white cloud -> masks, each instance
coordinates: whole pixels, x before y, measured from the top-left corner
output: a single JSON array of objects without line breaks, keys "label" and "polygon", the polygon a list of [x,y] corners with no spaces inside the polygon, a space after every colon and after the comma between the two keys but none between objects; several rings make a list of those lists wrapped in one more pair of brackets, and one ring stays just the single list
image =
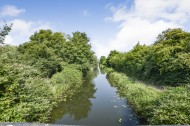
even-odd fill
[{"label": "white cloud", "polygon": [[110,4],[106,5],[106,8],[110,8],[109,9],[114,15],[111,17],[107,17],[106,16],[105,21],[110,21],[117,22],[122,21],[126,19],[127,19],[127,14],[126,16],[127,11],[126,10],[126,6],[122,6],[117,8],[112,5],[113,4]]},{"label": "white cloud", "polygon": [[96,56],[99,58],[101,57],[99,56],[108,55],[109,54],[109,50],[105,45],[104,47],[101,43],[100,45],[100,41],[96,40],[91,40],[92,48],[92,50],[96,52]]},{"label": "white cloud", "polygon": [[140,42],[141,44],[145,44],[149,45],[153,43],[158,35],[160,33],[168,28],[179,28],[177,27],[184,28],[189,24],[190,17],[190,13],[189,9],[190,7],[189,0],[138,0],[134,0],[134,2],[130,8],[127,4],[120,6],[114,6],[111,4],[106,5],[106,9],[107,8],[111,11],[113,15],[105,18],[105,21],[118,22],[120,25],[119,29],[120,28],[119,32],[115,35],[115,37],[110,40],[108,46],[106,47],[110,50],[111,50],[115,49],[121,51],[128,51],[133,48],[133,46],[137,44],[137,42]]},{"label": "white cloud", "polygon": [[30,36],[35,32],[41,29],[55,29],[51,26],[53,26],[50,22],[44,21],[28,21],[17,19],[14,20],[9,22],[8,23],[8,24],[13,23],[13,25],[12,29],[10,33],[5,39],[5,43],[14,45],[18,45],[28,41]]},{"label": "white cloud", "polygon": [[190,19],[190,13],[189,9],[190,7],[189,0],[155,0],[134,0],[134,4],[132,8],[129,11],[127,5],[117,7],[111,6],[109,7],[112,12],[113,12],[113,16],[111,17],[106,17],[112,21],[116,22],[120,21],[124,21],[130,18],[139,17],[137,18],[147,19],[151,21],[156,21],[161,19],[164,20],[174,22],[182,23],[182,24],[189,20],[186,19]]},{"label": "white cloud", "polygon": [[112,50],[114,49],[122,51],[127,51],[133,48],[134,45],[138,42],[140,42],[140,44],[145,44],[149,45],[153,43],[153,42],[156,38],[160,32],[168,28],[172,28],[181,27],[177,24],[173,23],[168,23],[161,20],[156,21],[154,22],[150,22],[149,20],[137,18],[132,18],[128,20],[122,25],[122,26],[120,30],[117,34],[116,37],[111,40],[109,45],[109,49]]},{"label": "white cloud", "polygon": [[0,11],[0,17],[8,16],[15,17],[22,13],[26,12],[25,11],[24,9],[19,9],[16,7],[12,5],[7,5],[3,7],[2,7]]},{"label": "white cloud", "polygon": [[14,41],[12,37],[9,35],[7,37],[6,35],[5,42],[7,44],[12,44],[13,40]]},{"label": "white cloud", "polygon": [[89,16],[90,16],[90,14],[88,10],[86,9],[82,11],[82,15],[86,17]]}]

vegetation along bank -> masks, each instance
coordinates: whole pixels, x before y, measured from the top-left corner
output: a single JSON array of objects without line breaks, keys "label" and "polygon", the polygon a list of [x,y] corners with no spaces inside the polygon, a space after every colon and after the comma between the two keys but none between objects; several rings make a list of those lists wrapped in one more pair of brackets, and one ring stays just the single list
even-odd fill
[{"label": "vegetation along bank", "polygon": [[[85,33],[78,32],[74,32],[71,36],[58,32],[53,32],[50,30],[41,30],[35,33],[31,36],[29,41],[25,43],[18,46],[14,46],[6,45],[3,42],[4,38],[12,28],[6,24],[1,32],[1,33],[5,33],[0,35],[1,40],[0,45],[0,109],[0,122],[48,122],[51,115],[52,110],[59,102],[67,100],[69,97],[73,96],[82,85],[83,79],[87,73],[92,67],[96,67],[97,60],[93,52],[89,43],[89,39]],[[7,27],[8,29],[4,28]]]},{"label": "vegetation along bank", "polygon": [[[190,33],[186,32],[181,29],[169,29],[164,31],[159,35],[153,45],[148,46],[144,45],[137,44],[131,51],[127,52],[119,52],[115,50],[110,52],[107,58],[102,56],[100,60],[100,65],[102,69],[108,69],[108,78],[113,85],[117,87],[119,91],[128,101],[133,107],[138,116],[146,120],[147,124],[190,124],[190,84]],[[153,83],[160,87],[162,86],[161,90],[150,85],[145,85],[139,81],[151,84]]]}]

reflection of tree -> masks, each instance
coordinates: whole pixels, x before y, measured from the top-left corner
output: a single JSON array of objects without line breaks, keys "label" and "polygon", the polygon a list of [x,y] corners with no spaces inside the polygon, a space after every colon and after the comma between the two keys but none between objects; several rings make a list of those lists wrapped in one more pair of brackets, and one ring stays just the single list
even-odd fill
[{"label": "reflection of tree", "polygon": [[109,75],[108,73],[106,76],[106,78],[108,81],[111,87],[119,88],[117,84],[113,81],[116,81],[112,79]]},{"label": "reflection of tree", "polygon": [[91,98],[95,98],[94,95],[94,94],[96,91],[95,86],[92,81],[97,75],[97,71],[89,73],[85,79],[83,86],[79,89],[78,88],[78,93],[77,93],[69,100],[65,102],[62,102],[54,111],[53,109],[52,117],[50,122],[52,122],[52,123],[56,120],[62,118],[63,116],[68,114],[69,115],[75,119],[75,120],[79,120],[88,116],[88,113],[89,111],[90,113],[92,104],[90,100]]},{"label": "reflection of tree", "polygon": [[101,74],[106,74],[106,70],[101,68],[100,70]]},{"label": "reflection of tree", "polygon": [[114,79],[113,78],[112,76],[111,78],[109,73],[108,75],[107,73],[106,78],[108,81],[111,87],[113,87],[117,89],[116,92],[120,97],[125,97],[125,91],[126,91],[122,86],[118,85]]},{"label": "reflection of tree", "polygon": [[99,66],[100,70],[101,75],[102,74],[106,74],[105,66],[104,68],[103,65],[100,64]]}]

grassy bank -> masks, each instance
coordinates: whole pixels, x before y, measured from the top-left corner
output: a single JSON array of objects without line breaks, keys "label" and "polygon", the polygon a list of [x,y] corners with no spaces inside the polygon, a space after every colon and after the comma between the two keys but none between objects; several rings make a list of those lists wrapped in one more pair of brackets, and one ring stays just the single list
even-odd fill
[{"label": "grassy bank", "polygon": [[165,88],[164,90],[160,90],[150,86],[130,80],[127,76],[121,73],[113,72],[113,71],[108,73],[108,78],[113,86],[117,87],[117,88],[122,96],[123,95],[131,105],[138,116],[144,119],[145,119],[148,124],[190,124],[190,89],[188,85],[187,86],[183,86],[170,88]]}]

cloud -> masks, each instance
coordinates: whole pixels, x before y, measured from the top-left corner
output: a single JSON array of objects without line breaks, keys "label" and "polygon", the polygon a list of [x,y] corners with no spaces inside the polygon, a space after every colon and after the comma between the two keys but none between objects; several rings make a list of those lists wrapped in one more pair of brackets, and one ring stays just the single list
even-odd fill
[{"label": "cloud", "polygon": [[86,9],[82,11],[82,15],[86,17],[89,16],[90,16],[90,14],[88,10]]},{"label": "cloud", "polygon": [[128,9],[129,7],[126,5],[121,6],[117,7],[113,6],[110,5],[109,9],[113,12],[113,16],[109,17],[106,18],[110,20],[111,21],[116,22],[120,21],[124,21],[130,18],[138,17],[143,19],[147,19],[151,21],[164,20],[166,21],[177,22],[181,24],[182,24],[188,21],[189,18],[190,20],[190,14],[189,7],[190,9],[190,4],[188,4],[189,0],[180,0],[180,2],[177,0],[155,0],[157,1],[151,0],[134,0],[134,3],[132,8]]},{"label": "cloud", "polygon": [[12,21],[8,22],[8,24],[13,23],[13,25],[12,29],[10,33],[5,39],[5,43],[13,45],[18,45],[23,43],[29,41],[29,37],[37,31],[41,29],[54,29],[53,24],[51,22],[43,21],[27,21],[19,19],[15,19]]},{"label": "cloud", "polygon": [[140,44],[144,44],[148,45],[152,44],[158,35],[160,33],[164,30],[168,28],[173,28],[180,27],[180,25],[170,22],[170,23],[159,20],[154,22],[150,22],[150,21],[146,19],[136,18],[130,18],[132,19],[128,19],[122,26],[120,30],[116,35],[109,43],[110,43],[108,47],[109,47],[110,50],[114,50],[114,49],[122,51],[128,51],[133,48],[134,44],[135,46],[137,42],[140,42]]},{"label": "cloud", "polygon": [[108,49],[111,50],[115,49],[121,51],[128,51],[133,48],[133,46],[137,44],[138,41],[142,44],[150,45],[151,44],[155,41],[157,36],[164,30],[168,28],[186,28],[189,23],[190,17],[190,13],[189,9],[190,7],[189,0],[179,0],[181,1],[175,0],[134,0],[132,5],[129,6],[125,3],[121,5],[121,3],[119,6],[115,6],[111,4],[106,5],[106,8],[112,12],[112,16],[105,17],[105,21],[108,22],[115,22],[119,23],[119,32],[110,40],[108,45],[107,46]]},{"label": "cloud", "polygon": [[92,50],[96,52],[96,56],[99,58],[101,57],[99,56],[108,55],[109,54],[109,50],[105,45],[104,47],[101,43],[100,45],[100,41],[95,39],[93,40],[91,40],[92,48]]},{"label": "cloud", "polygon": [[19,9],[16,7],[12,5],[7,5],[3,7],[0,9],[0,17],[8,16],[15,17],[19,15],[20,15],[20,14],[25,12],[25,9]]}]

